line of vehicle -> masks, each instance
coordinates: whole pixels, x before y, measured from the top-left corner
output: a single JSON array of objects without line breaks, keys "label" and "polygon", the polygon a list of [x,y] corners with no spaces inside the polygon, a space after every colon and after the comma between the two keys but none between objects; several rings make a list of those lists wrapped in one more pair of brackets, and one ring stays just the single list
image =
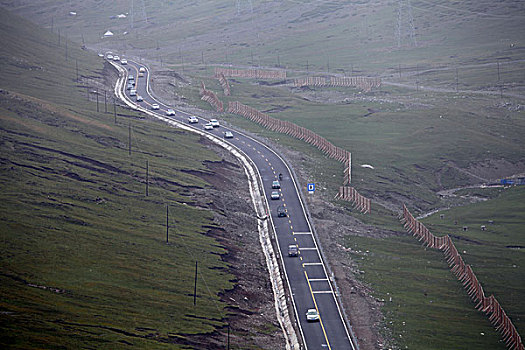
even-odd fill
[{"label": "line of vehicle", "polygon": [[[288,165],[278,154],[265,145],[249,136],[244,134],[241,134],[245,137],[250,139],[254,143],[259,145],[272,153],[281,160],[284,165],[288,170],[290,174],[292,173]],[[310,232],[293,232],[293,226],[291,226],[292,234],[296,235],[312,235],[311,229],[311,225],[309,221],[302,201],[301,196],[298,196],[299,202],[301,205],[304,216],[307,224],[310,228]],[[316,240],[313,240],[315,247],[304,248],[303,250],[316,250],[318,257],[321,262],[319,263],[303,263],[309,265],[319,265],[323,267],[324,273],[327,277],[326,268],[322,262],[322,258],[319,253]],[[149,75],[150,77],[149,69],[145,67],[147,71],[146,82],[146,92],[153,100],[157,100],[152,94],[150,90],[149,81]],[[346,331],[348,338],[350,339],[346,325],[342,318],[340,308],[336,300],[336,305],[339,310],[340,317]],[[312,296],[312,299],[317,309],[317,304],[312,290],[309,281],[308,282]],[[295,188],[295,192],[299,193],[298,190],[297,185],[293,176],[290,176]],[[294,301],[292,297],[292,301],[296,317],[298,317],[298,311]],[[272,216],[270,214],[269,216],[271,223],[275,233],[276,232],[275,227]],[[288,278],[286,268],[284,272],[287,280],[288,286],[291,291],[290,283]],[[249,159],[249,157],[243,152],[234,145],[224,140],[226,142],[240,151]],[[264,186],[261,186],[264,194],[264,199],[268,198]],[[323,291],[325,292],[333,294],[333,289],[331,284],[329,282],[330,291]],[[324,326],[322,326],[324,335],[328,344],[329,344],[328,340]],[[189,115],[189,113],[179,110],[177,110],[180,114],[185,115]],[[170,107],[159,101],[156,101],[165,108]],[[263,183],[263,181],[257,167],[256,167],[260,181]],[[165,118],[180,122],[180,121],[175,118],[172,118],[164,116]],[[282,259],[282,249],[279,247],[279,253]],[[262,155],[263,158],[271,165],[267,158]],[[300,322],[298,322],[299,328],[301,329],[301,333],[303,333],[301,327]],[[260,155],[260,151],[253,147],[253,149],[257,151]],[[266,202],[267,208],[269,210],[268,202]],[[304,334],[302,334],[303,342],[304,340]],[[324,281],[328,281],[328,278],[325,278]],[[248,146],[252,146],[251,144],[247,143]],[[277,245],[279,246],[279,242],[277,240]],[[206,118],[202,118],[203,120],[207,120]],[[284,197],[282,193],[281,192],[281,196]],[[349,342],[352,344],[353,348],[353,342]],[[282,198],[282,199],[284,203],[284,198]],[[291,220],[289,220],[289,221],[291,225]],[[194,126],[189,126],[192,128]],[[150,105],[149,103],[146,104]],[[275,176],[275,170],[274,173]]]}]

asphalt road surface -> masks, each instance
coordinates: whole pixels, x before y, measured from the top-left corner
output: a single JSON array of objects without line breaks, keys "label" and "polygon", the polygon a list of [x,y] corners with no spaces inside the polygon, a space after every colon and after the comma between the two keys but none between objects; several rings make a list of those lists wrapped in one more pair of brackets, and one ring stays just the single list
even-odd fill
[{"label": "asphalt road surface", "polygon": [[[269,206],[270,218],[276,233],[281,258],[285,271],[285,275],[292,294],[293,306],[301,334],[299,335],[303,340],[307,349],[356,349],[352,341],[338,305],[333,288],[330,282],[314,236],[300,197],[298,188],[287,165],[278,155],[267,146],[246,135],[222,125],[206,131],[222,138],[227,130],[234,136],[225,140],[244,152],[255,164],[261,176],[264,190]],[[125,95],[136,104],[149,109],[155,103],[159,105],[158,113],[166,117],[166,111],[171,107],[155,99],[149,91],[149,71],[147,67],[139,78],[140,63],[128,60],[128,64],[123,66],[135,78],[137,95],[143,96],[143,102],[136,102],[136,96],[130,96],[130,90],[125,90]],[[305,313],[312,308],[318,311],[320,318],[317,322],[307,322]],[[187,123],[190,114],[175,109],[175,115],[170,118]],[[203,131],[208,120],[198,117],[198,123],[188,124]],[[296,245],[300,251],[297,257],[288,256],[288,245]],[[272,189],[272,182],[279,179],[281,173],[280,189]],[[286,217],[277,217],[278,207],[286,212]],[[273,191],[278,191],[280,198],[272,200],[270,196]]]}]

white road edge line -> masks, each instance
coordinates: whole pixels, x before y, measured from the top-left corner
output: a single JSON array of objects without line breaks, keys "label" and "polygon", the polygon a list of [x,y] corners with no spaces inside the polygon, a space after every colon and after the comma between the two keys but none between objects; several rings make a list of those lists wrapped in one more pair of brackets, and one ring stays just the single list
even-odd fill
[{"label": "white road edge line", "polygon": [[[133,103],[127,97],[122,91],[122,84],[127,73],[125,69],[113,62],[109,61],[119,72],[119,76],[114,91],[116,96],[132,109],[145,113],[166,123],[184,130],[194,132],[209,139],[211,141],[231,152],[234,156],[240,160],[243,165],[246,174],[250,181],[248,181],[253,204],[258,217],[258,222],[259,236],[269,271],[273,271],[277,270],[277,273],[270,273],[277,317],[283,331],[285,337],[287,350],[299,350],[300,346],[288,312],[286,297],[284,293],[283,282],[279,273],[279,265],[269,237],[268,224],[265,216],[266,212],[264,205],[265,191],[262,187],[263,195],[261,196],[258,183],[257,178],[262,182],[262,178],[256,166],[250,164],[251,159],[241,150],[232,144],[214,135],[195,128],[173,119],[153,112]],[[154,99],[149,90],[149,79],[146,84],[146,92]],[[301,326],[298,322],[303,342],[305,343],[304,335]],[[297,317],[297,308],[292,297],[291,300]],[[149,76],[149,70],[146,66],[148,72],[147,79]],[[167,106],[161,102],[157,103]],[[286,269],[284,272],[286,277]]]}]

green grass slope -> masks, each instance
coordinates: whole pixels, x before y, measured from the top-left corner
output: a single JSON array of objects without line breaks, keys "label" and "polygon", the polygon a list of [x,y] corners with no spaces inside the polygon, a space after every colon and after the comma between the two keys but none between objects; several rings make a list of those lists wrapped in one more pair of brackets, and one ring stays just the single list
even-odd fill
[{"label": "green grass slope", "polygon": [[[504,344],[482,312],[476,311],[467,294],[447,265],[441,251],[426,249],[413,237],[369,238],[348,236],[346,243],[352,250],[352,256],[364,271],[363,280],[374,286],[377,298],[385,301],[384,308],[388,327],[399,344],[418,349],[505,349]],[[468,191],[484,197],[496,197],[491,200],[443,211],[444,218],[437,214],[421,221],[437,236],[449,234],[467,264],[471,265],[487,296],[494,294],[509,316],[520,334],[524,331],[525,304],[522,297],[525,293],[523,281],[525,277],[523,273],[525,240],[523,234],[525,188],[517,187],[505,189]],[[486,231],[481,231],[481,225],[486,225]],[[463,226],[467,226],[469,231],[463,231]]]},{"label": "green grass slope", "polygon": [[[216,225],[210,212],[191,206],[190,188],[206,188],[207,184],[184,170],[208,171],[202,162],[220,160],[214,153],[199,143],[198,137],[147,121],[118,107],[119,122],[115,125],[112,113],[96,113],[94,101],[86,101],[84,85],[76,81],[75,60],[83,79],[100,79],[104,63],[99,58],[80,49],[70,42],[67,62],[64,41],[58,46],[57,37],[5,11],[0,11],[0,55],[2,59],[0,89],[0,181],[2,190],[0,196],[0,348],[124,348],[131,344],[146,348],[162,348],[173,342],[172,348],[187,348],[188,336],[213,332],[224,326],[225,306],[217,294],[234,286],[220,255],[227,251],[206,233]],[[193,307],[193,283],[195,259],[199,260],[199,272],[197,306]],[[166,204],[170,210],[170,245],[165,244]],[[149,161],[150,196],[145,197],[145,160]],[[132,156],[128,155],[128,128],[131,124]]]},{"label": "green grass slope", "polygon": [[[376,204],[379,200],[400,208],[400,202],[408,202],[416,214],[466,201],[439,198],[435,191],[463,186],[522,171],[525,158],[523,150],[525,129],[523,103],[524,72],[525,4],[517,0],[490,1],[411,0],[411,11],[405,7],[398,23],[399,2],[378,0],[342,1],[228,1],[154,1],[136,2],[134,15],[121,20],[109,16],[131,11],[128,1],[86,1],[63,6],[62,2],[47,0],[43,8],[27,3],[8,3],[10,8],[55,31],[60,30],[99,49],[110,48],[126,55],[135,55],[169,64],[197,81],[203,79],[207,87],[217,92],[222,90],[212,76],[212,64],[231,64],[235,66],[279,66],[287,68],[290,77],[329,73],[352,75],[380,75],[387,83],[379,90],[365,94],[355,89],[331,88],[294,89],[258,84],[251,80],[231,79],[233,100],[237,100],[284,120],[289,120],[314,131],[354,153],[353,183],[360,192],[374,199],[372,215],[358,217],[364,221],[393,231],[404,232],[392,212]],[[351,256],[365,273],[363,278],[385,302],[386,325],[400,347],[433,349],[472,348],[505,348],[484,315],[475,311],[461,285],[450,272],[439,252],[424,250],[414,238],[400,235],[386,238],[347,236],[345,244],[368,254],[356,253]],[[516,190],[488,201],[445,213],[445,222],[435,218],[426,219],[435,234],[453,233],[458,247],[467,252],[464,257],[473,267],[488,294],[493,292],[523,334],[523,297],[520,249],[507,247],[521,246],[524,221],[521,205],[525,193]],[[304,162],[320,192],[331,198],[342,181],[342,167],[302,142],[264,130],[238,116],[223,116],[225,120],[275,140],[307,155]],[[497,224],[484,233],[478,231],[458,232],[449,219],[455,215],[463,223],[476,227],[489,216]],[[196,83],[180,92],[201,108],[211,108],[199,99]],[[101,39],[107,28],[117,33],[112,39]],[[415,40],[410,39],[410,11],[413,17]],[[360,164],[371,164],[375,169],[361,168]],[[68,11],[78,11],[77,16],[70,16]]]},{"label": "green grass slope", "polygon": [[[365,70],[371,73],[397,70],[399,64],[413,71],[419,63],[419,68],[486,62],[497,59],[512,60],[523,59],[523,16],[525,8],[522,2],[514,0],[495,1],[487,0],[474,1],[422,0],[410,1],[411,8],[396,1],[374,0],[347,1],[341,0],[322,1],[310,0],[296,1],[292,0],[282,1],[255,0],[251,1],[209,0],[205,1],[157,0],[132,2],[127,1],[93,0],[65,3],[54,0],[44,0],[37,3],[4,1],[0,3],[9,9],[30,18],[43,26],[67,33],[79,43],[83,38],[88,44],[137,53],[153,59],[164,58],[164,62],[181,63],[181,54],[185,63],[193,62],[230,63],[236,65],[255,64],[269,66],[280,64],[289,68],[306,70],[307,62],[310,70],[340,72]],[[103,33],[109,29],[115,33],[115,37],[103,39]],[[112,18],[120,14],[127,14],[126,18]],[[70,11],[76,12],[75,16],[70,15]]]}]

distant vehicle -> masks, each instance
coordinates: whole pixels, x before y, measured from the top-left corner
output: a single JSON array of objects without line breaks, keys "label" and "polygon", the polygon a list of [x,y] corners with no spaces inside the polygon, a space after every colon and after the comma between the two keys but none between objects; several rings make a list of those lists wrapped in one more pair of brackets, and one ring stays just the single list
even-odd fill
[{"label": "distant vehicle", "polygon": [[136,96],[136,101],[138,102],[142,102],[143,101],[143,97],[139,95]]},{"label": "distant vehicle", "polygon": [[129,75],[128,77],[128,81],[134,80],[134,76],[133,75]]},{"label": "distant vehicle", "polygon": [[104,54],[103,53],[99,53],[98,56],[100,57],[104,57]]},{"label": "distant vehicle", "polygon": [[139,72],[143,73],[144,72],[146,71],[145,67],[140,67]]},{"label": "distant vehicle", "polygon": [[113,61],[120,61],[120,57],[118,55],[114,55],[116,56],[113,56]]},{"label": "distant vehicle", "polygon": [[169,116],[175,116],[175,114],[176,114],[174,110],[170,108],[171,109],[166,110],[166,115]]},{"label": "distant vehicle", "polygon": [[123,65],[127,65],[128,63],[127,59],[121,59],[121,64]]},{"label": "distant vehicle", "polygon": [[210,124],[214,127],[219,127],[220,125],[218,120],[214,119],[210,119]]},{"label": "distant vehicle", "polygon": [[281,217],[287,217],[287,214],[285,208],[283,206],[279,206],[277,209],[277,213],[278,215],[276,216]]},{"label": "distant vehicle", "polygon": [[125,89],[129,90],[134,89],[134,84],[130,83],[128,83],[127,86],[127,88]]},{"label": "distant vehicle", "polygon": [[199,121],[197,117],[195,116],[192,116],[188,117],[188,122],[191,124],[198,123]]},{"label": "distant vehicle", "polygon": [[297,257],[299,253],[297,245],[293,244],[288,246],[288,256],[293,257]]},{"label": "distant vehicle", "polygon": [[312,322],[319,321],[319,315],[316,309],[308,309],[307,313],[306,314],[306,318],[308,322]]},{"label": "distant vehicle", "polygon": [[280,189],[281,187],[279,181],[276,180],[272,182],[272,189]]},{"label": "distant vehicle", "polygon": [[144,77],[144,73],[143,72],[139,72],[138,77]]},{"label": "distant vehicle", "polygon": [[136,96],[137,95],[137,91],[135,89],[131,89],[130,92],[130,96]]},{"label": "distant vehicle", "polygon": [[151,105],[151,109],[154,110],[159,110],[160,108],[161,107],[157,104],[155,103]]},{"label": "distant vehicle", "polygon": [[229,131],[225,131],[227,132],[224,132],[224,138],[231,139],[229,138],[233,138],[233,134]]},{"label": "distant vehicle", "polygon": [[213,126],[209,123],[208,123],[204,125],[204,129],[207,130],[212,130],[213,128]]},{"label": "distant vehicle", "polygon": [[278,191],[272,191],[271,195],[271,199],[273,200],[277,200],[280,199],[280,195]]}]

